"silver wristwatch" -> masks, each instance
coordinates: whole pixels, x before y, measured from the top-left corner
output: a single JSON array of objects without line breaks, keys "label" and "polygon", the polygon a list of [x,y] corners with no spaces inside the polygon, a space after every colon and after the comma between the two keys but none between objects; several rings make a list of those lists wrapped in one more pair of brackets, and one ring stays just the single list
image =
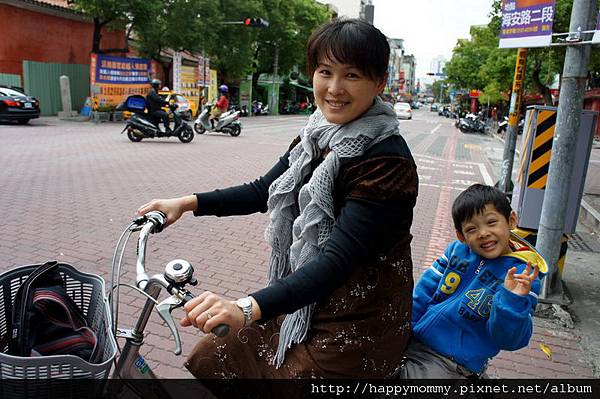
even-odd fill
[{"label": "silver wristwatch", "polygon": [[249,326],[253,322],[252,315],[252,302],[251,297],[247,297],[238,299],[235,303],[242,311],[244,315],[245,321],[245,326]]}]

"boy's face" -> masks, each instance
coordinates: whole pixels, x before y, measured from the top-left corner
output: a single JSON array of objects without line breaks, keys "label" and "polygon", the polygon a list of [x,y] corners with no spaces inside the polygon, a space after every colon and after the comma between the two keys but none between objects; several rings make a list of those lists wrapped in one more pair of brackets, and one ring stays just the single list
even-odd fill
[{"label": "boy's face", "polygon": [[385,78],[380,82],[373,81],[353,65],[342,64],[323,58],[315,70],[313,77],[313,86],[316,103],[329,123],[340,124],[345,124],[355,119],[364,113],[372,106],[374,97],[382,91],[385,85]]},{"label": "boy's face", "polygon": [[496,209],[494,205],[487,204],[483,212],[476,214],[471,218],[463,222],[461,231],[456,231],[458,239],[470,247],[472,251],[485,258],[492,259],[511,252],[509,245],[510,231],[516,227],[517,219],[515,212],[511,212],[510,216],[508,220],[500,213]]}]

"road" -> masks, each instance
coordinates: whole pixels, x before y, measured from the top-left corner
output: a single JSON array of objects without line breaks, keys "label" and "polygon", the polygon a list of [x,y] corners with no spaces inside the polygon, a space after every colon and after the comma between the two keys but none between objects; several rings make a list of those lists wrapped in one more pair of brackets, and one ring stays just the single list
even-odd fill
[{"label": "road", "polygon": [[[175,139],[145,140],[139,143],[131,143],[125,135],[120,135],[121,124],[74,123],[48,118],[33,121],[29,126],[0,125],[0,206],[3,227],[0,240],[1,272],[18,265],[33,264],[55,259],[69,263],[84,271],[100,274],[108,281],[112,256],[118,237],[133,217],[138,206],[151,199],[184,195],[250,181],[266,171],[286,149],[306,121],[306,116],[244,118],[242,135],[236,138],[220,134],[203,134],[187,145]],[[401,131],[412,151],[418,166],[420,185],[412,232],[415,279],[420,275],[454,238],[450,210],[452,202],[459,192],[475,182],[494,184],[498,173],[502,155],[502,143],[488,136],[461,133],[453,127],[452,121],[423,109],[415,112],[413,121],[400,121]],[[263,237],[268,215],[259,214],[249,216],[225,218],[184,216],[177,224],[150,238],[146,267],[155,272],[160,271],[171,259],[186,258],[194,265],[199,284],[193,291],[210,290],[234,299],[264,286],[268,249]],[[189,377],[181,366],[185,358],[172,355],[174,344],[158,316],[154,315],[150,321],[144,354],[160,377]],[[129,289],[123,289],[120,322],[130,325],[142,302]],[[127,248],[121,282],[134,282],[135,248],[132,242]],[[198,336],[194,330],[186,329],[181,332],[184,355],[190,351]],[[512,377],[501,370],[496,374]]]}]

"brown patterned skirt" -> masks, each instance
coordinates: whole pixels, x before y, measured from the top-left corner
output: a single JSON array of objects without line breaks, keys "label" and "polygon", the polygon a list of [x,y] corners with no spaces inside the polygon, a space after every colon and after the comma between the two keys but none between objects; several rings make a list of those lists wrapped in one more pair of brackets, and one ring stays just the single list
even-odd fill
[{"label": "brown patterned skirt", "polygon": [[190,355],[185,365],[194,376],[201,379],[222,378],[381,378],[391,375],[399,364],[410,338],[410,327],[413,283],[409,236],[407,240],[397,245],[386,254],[356,267],[347,282],[333,292],[328,298],[317,304],[307,340],[288,349],[282,366],[277,369],[271,364],[277,349],[279,332],[284,315],[261,325],[254,324],[226,337],[220,338],[210,334],[201,338]]}]

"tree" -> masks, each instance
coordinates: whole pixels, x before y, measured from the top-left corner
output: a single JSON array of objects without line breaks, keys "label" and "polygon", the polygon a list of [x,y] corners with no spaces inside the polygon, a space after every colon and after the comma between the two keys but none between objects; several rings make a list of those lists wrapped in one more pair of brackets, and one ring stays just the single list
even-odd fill
[{"label": "tree", "polygon": [[[498,49],[498,38],[501,26],[501,0],[494,0],[490,14],[490,21],[485,27],[471,27],[471,40],[459,40],[453,51],[452,59],[446,64],[445,71],[449,82],[464,90],[474,88],[483,89],[483,96],[491,102],[503,100],[507,102],[511,90],[516,60],[516,49]],[[552,99],[549,86],[554,81],[557,74],[561,74],[565,55],[565,47],[529,48],[524,90],[535,91],[543,96],[545,104],[552,105]],[[557,0],[556,4],[553,28],[553,32],[568,32],[572,4],[572,0]],[[600,65],[600,52],[593,52],[589,68],[593,71],[594,65]]]},{"label": "tree", "polygon": [[273,73],[274,67],[275,52],[278,51],[278,66],[279,74],[286,75],[294,65],[298,65],[300,70],[306,70],[306,43],[313,30],[329,19],[328,9],[312,0],[263,0],[265,7],[269,11],[268,18],[271,18],[272,24],[269,29],[263,30],[259,33],[259,40],[257,50],[257,59],[258,63],[255,73],[253,84],[255,85],[259,75],[263,73]]},{"label": "tree", "polygon": [[[553,83],[557,74],[561,76],[566,51],[566,47],[544,47],[542,48],[533,48],[528,50],[528,56],[526,76],[526,88],[535,90],[542,95],[545,105],[552,105],[552,97],[548,86]],[[557,0],[555,4],[555,10],[553,24],[553,32],[558,33],[565,33],[569,31],[570,19],[573,4],[573,0]],[[499,34],[500,30],[501,8],[501,0],[495,0],[492,9],[492,19],[488,26]],[[592,52],[590,66],[590,71],[593,66],[600,62],[600,54],[597,52]]]},{"label": "tree", "polygon": [[437,80],[432,83],[430,88],[433,96],[436,100],[445,103],[449,101],[448,91],[450,86],[446,80]]},{"label": "tree", "polygon": [[129,49],[110,49],[110,51],[102,50],[101,47],[102,29],[105,27],[119,28],[124,29],[128,7],[127,1],[115,0],[72,0],[75,9],[92,18],[94,25],[94,29],[92,41],[92,52],[96,53],[116,51],[127,52]]},{"label": "tree", "polygon": [[[307,38],[314,29],[329,18],[327,8],[311,0],[246,0],[242,2],[235,0],[118,0],[73,0],[74,7],[94,20],[93,52],[128,51],[127,49],[101,49],[102,28],[127,29],[127,39],[134,39],[141,55],[158,60],[162,51],[166,48],[209,56],[212,65],[219,70],[222,81],[232,81],[254,73],[256,82],[260,73],[272,72],[276,48],[279,54],[279,71],[285,74],[295,65],[304,66],[304,51]],[[250,28],[242,25],[222,24],[228,22],[241,21],[249,17],[259,17],[269,21],[269,28]]]}]

